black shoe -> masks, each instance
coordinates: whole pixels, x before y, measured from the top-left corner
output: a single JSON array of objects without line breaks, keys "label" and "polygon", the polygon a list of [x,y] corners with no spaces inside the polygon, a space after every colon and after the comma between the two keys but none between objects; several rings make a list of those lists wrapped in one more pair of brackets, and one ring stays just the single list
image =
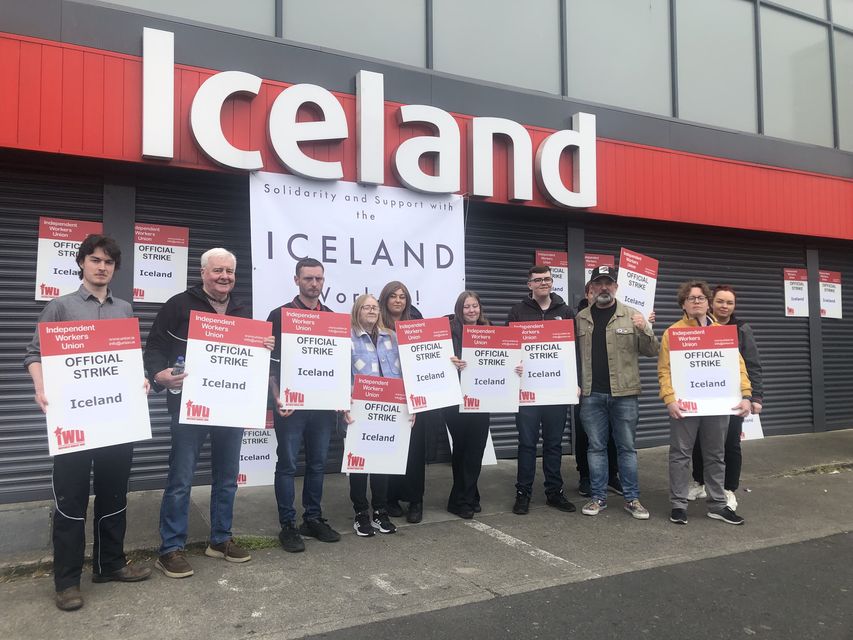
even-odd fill
[{"label": "black shoe", "polygon": [[392,534],[396,532],[397,528],[390,519],[387,511],[374,511],[372,523],[373,528],[384,534]]},{"label": "black shoe", "polygon": [[329,543],[338,542],[340,539],[340,534],[329,526],[326,520],[322,518],[304,520],[299,529],[299,533],[304,537],[313,538],[319,541]]},{"label": "black shoe", "polygon": [[714,519],[721,520],[729,524],[736,525],[741,525],[745,523],[744,518],[736,514],[732,509],[727,506],[722,509],[722,510],[714,512],[707,512],[707,517]]},{"label": "black shoe", "polygon": [[423,502],[411,502],[409,505],[407,514],[406,515],[406,521],[413,524],[420,523],[423,518]]},{"label": "black shoe", "polygon": [[483,510],[479,501],[476,501],[473,506],[473,512],[475,513],[479,513]]},{"label": "black shoe", "polygon": [[512,509],[513,513],[517,515],[525,515],[529,513],[530,495],[520,492],[517,493],[514,505]]},{"label": "black shoe", "polygon": [[281,545],[284,550],[291,553],[301,552],[305,550],[305,544],[299,532],[293,523],[287,523],[282,527],[278,537]]},{"label": "black shoe", "polygon": [[473,518],[474,514],[474,509],[466,506],[457,506],[455,507],[448,505],[447,510],[450,513],[456,515],[461,518],[465,519],[469,519]]},{"label": "black shoe", "polygon": [[608,485],[608,489],[612,492],[617,494],[621,496],[623,495],[623,488],[620,481],[618,477],[614,477],[613,479],[609,481]]},{"label": "black shoe", "polygon": [[403,509],[398,500],[389,500],[387,507],[387,511],[389,516],[394,517],[403,517],[404,513]]},{"label": "black shoe", "polygon": [[681,525],[687,525],[687,513],[686,509],[675,508],[671,510],[670,521],[673,523]]},{"label": "black shoe", "polygon": [[576,508],[564,495],[562,491],[547,497],[546,502],[547,505],[558,509],[565,512],[575,512]]},{"label": "black shoe", "polygon": [[78,586],[76,585],[55,593],[55,602],[58,609],[65,611],[73,611],[81,608],[84,604],[82,595]]},{"label": "black shoe", "polygon": [[591,497],[591,492],[590,479],[587,477],[582,477],[579,479],[578,492],[582,497]]},{"label": "black shoe", "polygon": [[353,527],[356,533],[360,537],[373,537],[375,534],[370,515],[366,510],[362,512],[359,512],[355,515]]}]

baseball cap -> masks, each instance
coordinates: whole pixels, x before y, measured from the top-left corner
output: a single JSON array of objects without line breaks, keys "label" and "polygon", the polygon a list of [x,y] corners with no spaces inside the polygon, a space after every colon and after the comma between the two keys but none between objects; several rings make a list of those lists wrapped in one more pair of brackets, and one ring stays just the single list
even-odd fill
[{"label": "baseball cap", "polygon": [[589,282],[590,284],[600,278],[607,278],[615,282],[616,281],[617,271],[615,267],[606,265],[600,265],[593,270]]}]

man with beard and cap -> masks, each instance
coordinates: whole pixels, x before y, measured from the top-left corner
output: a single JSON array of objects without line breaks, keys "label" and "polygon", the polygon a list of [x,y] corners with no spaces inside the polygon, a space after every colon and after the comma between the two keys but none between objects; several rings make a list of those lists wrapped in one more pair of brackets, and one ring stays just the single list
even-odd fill
[{"label": "man with beard and cap", "polygon": [[[564,495],[561,471],[562,439],[566,424],[568,404],[540,406],[520,406],[516,417],[516,424],[519,440],[516,497],[512,512],[521,516],[528,513],[535,475],[537,445],[541,431],[542,445],[542,461],[547,505],[566,512],[576,511],[575,507]],[[529,269],[527,285],[531,293],[511,308],[506,323],[516,322],[551,320],[572,320],[575,312],[556,294],[552,293],[553,280],[549,266],[535,265]]]},{"label": "man with beard and cap", "polygon": [[625,510],[637,519],[649,519],[649,512],[640,504],[635,440],[639,417],[639,395],[641,390],[638,355],[657,356],[660,345],[650,324],[639,311],[616,300],[617,283],[615,269],[609,266],[600,266],[593,270],[588,286],[592,300],[588,307],[579,312],[576,321],[582,373],[580,419],[589,441],[587,453],[590,473],[591,499],[582,509],[582,514],[594,516],[607,507],[608,464],[607,445],[611,431],[616,444],[618,471],[625,501]]}]

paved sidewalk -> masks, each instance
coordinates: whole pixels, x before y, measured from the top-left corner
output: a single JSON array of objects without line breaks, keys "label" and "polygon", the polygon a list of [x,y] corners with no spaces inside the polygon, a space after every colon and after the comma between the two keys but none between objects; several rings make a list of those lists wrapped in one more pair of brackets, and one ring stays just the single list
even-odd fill
[{"label": "paved sidewalk", "polygon": [[[738,497],[746,526],[734,527],[706,518],[704,504],[690,503],[688,527],[669,524],[665,447],[639,451],[642,499],[653,515],[649,521],[636,521],[623,511],[621,497],[610,496],[610,509],[595,517],[561,513],[544,505],[540,471],[530,515],[513,516],[515,460],[484,469],[480,485],[484,510],[474,521],[463,521],[443,511],[451,478],[449,465],[433,465],[428,469],[425,519],[420,525],[408,525],[400,518],[398,534],[361,540],[352,534],[346,476],[328,475],[323,506],[331,524],[345,535],[340,543],[328,545],[308,540],[305,554],[287,554],[277,547],[255,551],[252,563],[237,566],[194,554],[190,558],[197,575],[187,580],[169,580],[158,573],[145,583],[93,585],[86,572],[82,586],[87,605],[79,612],[65,615],[52,608],[52,581],[47,577],[13,579],[0,586],[5,614],[0,621],[0,638],[63,637],[55,631],[74,616],[75,633],[95,638],[160,637],[167,627],[184,639],[217,637],[294,638],[363,623],[557,585],[828,536],[853,530],[853,430],[779,437],[744,443],[744,473]],[[6,505],[0,509],[0,557],[5,568],[49,559],[49,502]],[[278,527],[272,487],[239,489],[235,517],[235,535],[276,536]],[[128,550],[155,550],[160,491],[131,493],[129,503]],[[203,542],[207,534],[208,489],[195,487],[190,532],[192,541]],[[567,494],[580,508],[573,457],[565,456],[563,466]]]}]

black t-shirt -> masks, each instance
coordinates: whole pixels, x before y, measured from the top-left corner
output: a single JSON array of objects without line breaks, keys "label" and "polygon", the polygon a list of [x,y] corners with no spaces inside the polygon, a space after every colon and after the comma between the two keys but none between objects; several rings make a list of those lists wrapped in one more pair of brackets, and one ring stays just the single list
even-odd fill
[{"label": "black t-shirt", "polygon": [[594,326],[592,337],[591,357],[592,361],[592,379],[591,392],[611,394],[609,366],[606,339],[606,326],[616,311],[616,303],[608,307],[603,309],[593,305],[589,306]]}]

